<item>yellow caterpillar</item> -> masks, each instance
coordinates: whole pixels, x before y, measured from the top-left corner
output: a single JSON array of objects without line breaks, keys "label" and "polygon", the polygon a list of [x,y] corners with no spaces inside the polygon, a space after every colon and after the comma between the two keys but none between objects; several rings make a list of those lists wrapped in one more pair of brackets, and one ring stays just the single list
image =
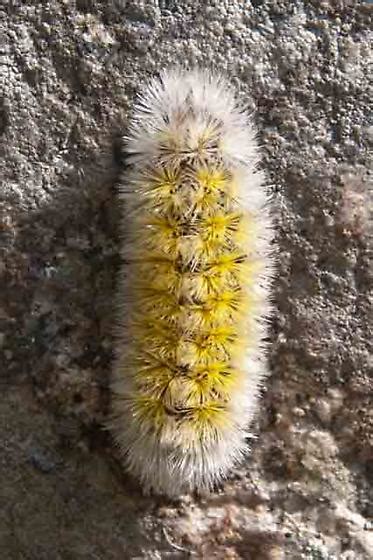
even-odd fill
[{"label": "yellow caterpillar", "polygon": [[130,169],[121,188],[124,210],[124,259],[123,276],[118,295],[119,319],[117,342],[118,351],[112,379],[113,402],[110,426],[123,454],[128,470],[141,481],[144,490],[174,496],[187,491],[212,489],[247,452],[247,428],[253,416],[261,381],[266,373],[263,342],[269,307],[268,298],[272,261],[270,248],[271,224],[268,193],[263,186],[263,174],[257,169],[258,153],[251,119],[235,98],[234,92],[224,78],[200,71],[182,72],[172,70],[151,81],[139,97],[126,141],[126,151]]}]

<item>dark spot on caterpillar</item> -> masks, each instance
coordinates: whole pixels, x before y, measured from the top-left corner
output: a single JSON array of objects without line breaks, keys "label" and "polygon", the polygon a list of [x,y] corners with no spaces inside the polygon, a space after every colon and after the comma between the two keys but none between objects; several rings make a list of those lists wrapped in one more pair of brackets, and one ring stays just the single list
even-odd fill
[{"label": "dark spot on caterpillar", "polygon": [[188,375],[190,371],[190,367],[187,365],[183,365],[179,366],[176,366],[176,370],[178,375],[181,376],[188,376]]},{"label": "dark spot on caterpillar", "polygon": [[237,264],[241,264],[244,263],[247,259],[247,255],[245,254],[243,254],[239,256],[233,261]]},{"label": "dark spot on caterpillar", "polygon": [[166,413],[170,416],[185,416],[189,414],[194,411],[193,407],[182,408],[176,407],[172,407],[168,405],[164,405],[164,409]]}]

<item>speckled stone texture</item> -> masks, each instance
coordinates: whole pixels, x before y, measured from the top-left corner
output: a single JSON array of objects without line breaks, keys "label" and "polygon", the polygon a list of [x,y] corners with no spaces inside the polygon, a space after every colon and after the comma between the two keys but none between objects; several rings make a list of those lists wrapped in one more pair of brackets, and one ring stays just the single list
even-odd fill
[{"label": "speckled stone texture", "polygon": [[[188,0],[56,0],[48,2],[2,0],[0,7],[0,51],[1,298],[0,324],[0,555],[3,560],[102,560],[183,558],[265,560],[285,559],[348,560],[373,558],[372,277],[372,162],[368,153],[372,146],[372,2],[359,0]],[[136,90],[144,80],[169,63],[211,65],[229,75],[256,116],[268,176],[276,199],[278,240],[280,247],[270,359],[272,371],[256,422],[252,454],[224,486],[211,496],[181,498],[177,503],[142,497],[138,486],[122,471],[117,452],[101,426],[108,408],[108,379],[112,355],[113,298],[119,261],[117,178],[124,167],[119,149]]]}]

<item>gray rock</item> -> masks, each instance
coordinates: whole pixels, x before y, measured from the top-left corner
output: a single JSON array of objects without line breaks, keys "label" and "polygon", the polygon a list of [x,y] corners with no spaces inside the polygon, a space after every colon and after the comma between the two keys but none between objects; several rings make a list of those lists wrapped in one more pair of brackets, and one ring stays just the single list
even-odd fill
[{"label": "gray rock", "polygon": [[[191,0],[22,2],[17,0],[0,5],[0,80],[1,270],[2,278],[0,324],[2,346],[0,408],[0,498],[3,514],[0,523],[2,558],[74,559],[165,558],[264,558],[372,558],[368,532],[363,526],[373,518],[372,480],[369,471],[372,459],[372,272],[370,257],[372,233],[371,122],[372,3],[363,1]],[[117,179],[124,167],[119,149],[136,89],[150,76],[168,64],[209,65],[229,74],[251,110],[255,111],[263,152],[263,161],[277,204],[279,260],[270,360],[272,372],[258,415],[258,432],[250,457],[218,493],[202,499],[192,497],[167,505],[167,520],[162,515],[163,500],[142,497],[139,489],[122,470],[116,450],[100,426],[107,412],[109,375],[112,352],[113,297],[119,261]],[[39,453],[33,459],[36,470],[25,464],[22,444],[32,433],[53,456],[62,456],[61,468],[56,469]],[[76,427],[68,446],[59,426],[71,423]],[[251,500],[259,487],[265,500]]]}]

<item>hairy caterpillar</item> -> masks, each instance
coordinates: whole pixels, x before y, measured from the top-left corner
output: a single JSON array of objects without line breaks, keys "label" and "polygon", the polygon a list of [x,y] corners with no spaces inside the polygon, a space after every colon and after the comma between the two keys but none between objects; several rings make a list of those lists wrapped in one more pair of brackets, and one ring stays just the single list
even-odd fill
[{"label": "hairy caterpillar", "polygon": [[247,452],[247,427],[253,416],[261,381],[266,373],[264,350],[265,325],[269,310],[269,290],[272,262],[270,247],[271,235],[270,200],[263,183],[263,174],[257,168],[259,158],[251,119],[236,99],[233,91],[224,78],[200,71],[183,72],[173,70],[153,79],[139,97],[125,142],[129,168],[121,188],[124,210],[124,268],[118,299],[120,314],[117,341],[118,351],[112,379],[113,402],[110,426],[124,456],[128,470],[140,480],[145,490],[174,496],[186,491],[212,489]]}]

